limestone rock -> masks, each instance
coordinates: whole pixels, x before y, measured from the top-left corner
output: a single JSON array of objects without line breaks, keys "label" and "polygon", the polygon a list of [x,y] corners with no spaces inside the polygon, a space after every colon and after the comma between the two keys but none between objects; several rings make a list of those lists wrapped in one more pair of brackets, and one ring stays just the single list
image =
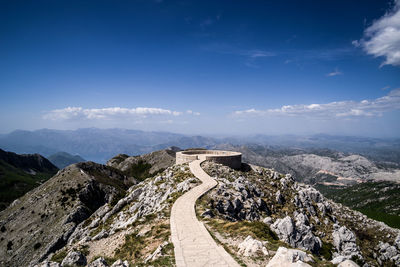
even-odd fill
[{"label": "limestone rock", "polygon": [[61,265],[57,262],[46,261],[44,262],[43,262],[34,266],[35,267],[60,267]]},{"label": "limestone rock", "polygon": [[213,218],[215,216],[212,211],[213,210],[208,209],[202,213],[201,216],[207,218]]},{"label": "limestone rock", "polygon": [[97,259],[91,263],[90,263],[88,267],[107,267],[109,266],[103,257],[101,257]]},{"label": "limestone rock", "polygon": [[340,255],[345,256],[350,258],[354,256],[362,257],[360,252],[356,243],[356,238],[354,234],[354,233],[344,226],[340,227],[338,226],[340,225],[334,225],[334,230],[332,234],[333,240],[333,244],[337,250],[339,254]]},{"label": "limestone rock", "polygon": [[377,248],[379,250],[380,254],[378,258],[381,261],[391,261],[395,263],[396,265],[400,265],[400,251],[398,251],[394,245],[392,247],[391,245],[387,243],[379,242],[379,244]]},{"label": "limestone rock", "polygon": [[338,264],[348,259],[346,258],[348,257],[342,256],[336,256],[338,257],[334,257],[331,261],[331,263],[336,264]]},{"label": "limestone rock", "polygon": [[129,262],[127,261],[123,261],[120,259],[116,261],[110,266],[113,267],[129,267]]},{"label": "limestone rock", "polygon": [[353,261],[351,260],[346,260],[344,261],[339,264],[338,263],[338,267],[358,267],[360,266]]},{"label": "limestone rock", "polygon": [[254,239],[250,236],[247,236],[245,240],[241,243],[238,246],[240,255],[241,254],[242,254],[247,257],[250,256],[254,256],[258,254],[263,254],[261,255],[265,256],[269,255],[267,248],[265,246],[266,242],[262,242],[258,240]]},{"label": "limestone rock", "polygon": [[154,252],[147,257],[146,258],[144,262],[146,263],[149,262],[153,261],[157,259],[162,256],[163,256],[162,249],[169,244],[168,243],[166,240],[165,243],[164,241],[161,245],[160,244]]},{"label": "limestone rock", "polygon": [[102,230],[102,231],[97,234],[97,235],[92,238],[92,240],[100,240],[100,239],[108,237],[108,232],[106,230]]},{"label": "limestone rock", "polygon": [[272,259],[269,262],[266,267],[279,267],[283,266],[290,267],[310,267],[312,266],[304,262],[313,262],[312,258],[302,251],[294,249],[288,249],[280,246],[278,250]]},{"label": "limestone rock", "polygon": [[75,266],[73,265],[80,266],[84,266],[87,264],[86,257],[81,253],[76,251],[72,251],[67,254],[67,255],[63,260],[61,264],[61,266]]},{"label": "limestone rock", "polygon": [[400,233],[399,233],[396,238],[395,241],[395,245],[396,245],[398,250],[400,250]]},{"label": "limestone rock", "polygon": [[267,224],[268,225],[272,224],[273,223],[273,219],[270,217],[266,217],[263,219],[263,223]]},{"label": "limestone rock", "polygon": [[311,251],[317,253],[321,247],[322,243],[320,239],[313,234],[311,228],[308,224],[308,219],[306,215],[300,213],[296,215],[296,225],[290,216],[284,217],[286,218],[276,220],[274,224],[271,225],[271,229],[278,235],[279,239],[289,244],[293,247],[300,248]]},{"label": "limestone rock", "polygon": [[280,190],[278,190],[275,195],[276,202],[279,204],[283,204],[285,200],[284,199],[283,195],[281,194]]}]

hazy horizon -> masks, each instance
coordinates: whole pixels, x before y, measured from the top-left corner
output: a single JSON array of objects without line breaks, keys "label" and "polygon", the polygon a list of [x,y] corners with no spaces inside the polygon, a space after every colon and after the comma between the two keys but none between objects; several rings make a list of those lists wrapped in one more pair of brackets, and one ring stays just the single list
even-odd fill
[{"label": "hazy horizon", "polygon": [[110,128],[88,127],[80,127],[82,128],[70,129],[60,129],[44,128],[28,130],[26,129],[17,129],[10,131],[0,132],[1,135],[8,135],[18,131],[23,131],[34,132],[47,130],[50,131],[68,131],[91,130],[89,129],[98,130],[103,130],[107,131],[114,130],[132,131],[151,132],[175,134],[179,135],[190,136],[198,136],[224,139],[227,138],[250,138],[255,136],[276,137],[291,137],[289,136],[298,137],[326,136],[339,137],[369,138],[386,139],[399,139],[399,136],[385,136],[361,135],[363,134],[356,135],[336,134],[319,132],[313,133],[300,133],[296,134],[290,133],[274,134],[262,133],[264,132],[247,134],[243,133],[234,134],[230,133],[185,133],[173,131],[157,130],[149,130],[122,128],[118,127]]}]

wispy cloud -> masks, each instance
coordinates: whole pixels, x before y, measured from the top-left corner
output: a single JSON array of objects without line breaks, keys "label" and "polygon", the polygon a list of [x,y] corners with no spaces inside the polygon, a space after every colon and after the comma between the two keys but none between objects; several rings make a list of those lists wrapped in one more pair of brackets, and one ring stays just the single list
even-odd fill
[{"label": "wispy cloud", "polygon": [[[97,108],[87,109],[80,107],[67,107],[67,108],[51,110],[51,111],[46,113],[43,117],[44,119],[53,120],[60,120],[83,119],[93,120],[108,119],[117,119],[137,117],[158,116],[162,115],[167,116],[179,116],[183,114],[183,112],[175,111],[167,109],[157,108],[142,107],[130,108],[112,107],[108,108]],[[199,115],[199,113],[191,111],[192,112],[185,112],[190,115]]]},{"label": "wispy cloud", "polygon": [[336,68],[335,70],[327,74],[326,75],[326,76],[331,77],[341,75],[343,74],[340,70]]},{"label": "wispy cloud", "polygon": [[400,89],[395,89],[384,96],[373,100],[351,101],[343,101],[320,104],[311,104],[307,105],[303,104],[282,106],[281,108],[275,109],[258,110],[253,108],[246,110],[235,111],[233,115],[240,116],[277,116],[302,116],[320,118],[336,118],[357,117],[364,116],[368,117],[377,116],[382,116],[383,113],[395,110],[400,110]]},{"label": "wispy cloud", "polygon": [[199,112],[195,112],[191,110],[187,110],[186,113],[190,115],[200,116],[199,115],[201,114]]},{"label": "wispy cloud", "polygon": [[386,86],[380,89],[384,91],[390,88],[390,86]]},{"label": "wispy cloud", "polygon": [[244,63],[246,66],[253,67],[258,67],[258,65],[256,64],[258,60],[265,58],[276,56],[276,54],[272,52],[264,50],[258,49],[248,49],[240,48],[230,45],[226,44],[222,44],[215,43],[202,46],[202,49],[212,52],[222,54],[232,55],[239,56],[244,58]]},{"label": "wispy cloud", "polygon": [[400,0],[396,0],[391,10],[390,10],[383,16],[374,22],[372,25],[365,29],[363,38],[352,42],[354,46],[363,48],[367,53],[376,57],[385,57],[385,61],[380,65],[382,66],[387,65],[400,66]]}]

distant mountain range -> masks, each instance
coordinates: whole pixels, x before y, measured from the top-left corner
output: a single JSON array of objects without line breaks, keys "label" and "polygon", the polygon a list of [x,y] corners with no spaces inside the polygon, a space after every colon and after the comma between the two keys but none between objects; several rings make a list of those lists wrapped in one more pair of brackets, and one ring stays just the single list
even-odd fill
[{"label": "distant mountain range", "polygon": [[282,151],[287,148],[294,149],[328,149],[342,152],[359,154],[375,161],[400,164],[400,138],[385,139],[364,137],[336,136],[322,134],[306,136],[284,135],[278,136],[260,135],[225,137],[216,137],[194,136],[165,132],[149,132],[136,130],[84,128],[75,130],[58,130],[44,129],[33,131],[25,131],[19,130],[6,134],[0,135],[0,148],[18,153],[39,153],[47,157],[58,152],[63,151],[73,155],[78,155],[87,160],[104,163],[109,159],[118,154],[138,155],[175,146],[182,148],[198,147],[211,148],[222,144],[254,146],[258,145]]},{"label": "distant mountain range", "polygon": [[26,131],[18,130],[2,136],[0,136],[0,148],[18,153],[39,153],[47,157],[57,152],[62,151],[75,155],[79,155],[85,159],[97,162],[104,163],[109,159],[118,154],[138,155],[165,148],[176,145],[183,148],[192,147],[208,147],[216,144],[215,139],[198,136],[188,136],[165,132],[147,132],[134,130],[118,129],[105,129],[87,128],[73,131],[51,130],[45,129],[34,131]]}]

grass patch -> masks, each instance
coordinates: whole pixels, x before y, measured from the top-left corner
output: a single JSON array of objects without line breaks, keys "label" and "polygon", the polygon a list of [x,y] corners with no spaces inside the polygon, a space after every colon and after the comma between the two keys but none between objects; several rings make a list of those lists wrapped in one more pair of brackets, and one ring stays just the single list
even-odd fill
[{"label": "grass patch", "polygon": [[62,250],[52,255],[54,256],[51,257],[51,261],[61,263],[63,259],[67,256],[67,252],[66,250]]}]

